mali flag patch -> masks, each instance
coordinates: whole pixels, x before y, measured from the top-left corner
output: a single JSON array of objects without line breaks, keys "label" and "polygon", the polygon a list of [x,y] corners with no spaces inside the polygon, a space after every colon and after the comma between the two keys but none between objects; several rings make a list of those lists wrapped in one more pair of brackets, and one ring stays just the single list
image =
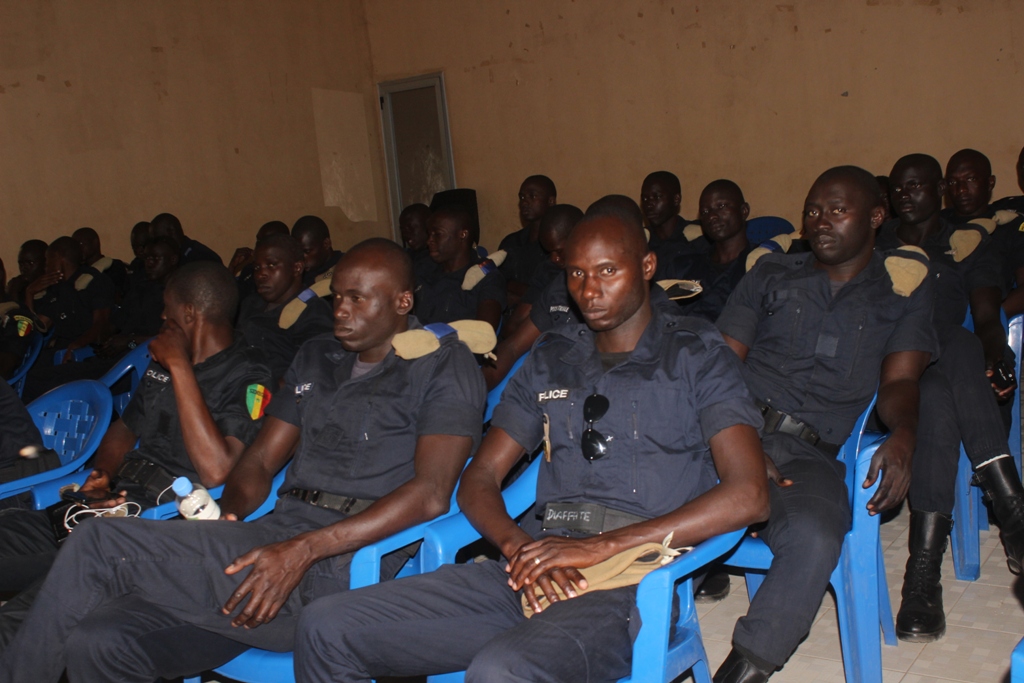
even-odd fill
[{"label": "mali flag patch", "polygon": [[23,337],[28,336],[32,332],[34,328],[32,320],[26,316],[16,315],[13,317],[17,324],[18,337]]},{"label": "mali flag patch", "polygon": [[247,408],[252,420],[257,420],[263,417],[265,410],[271,399],[272,395],[270,391],[264,386],[260,384],[252,384],[247,387],[246,400]]}]

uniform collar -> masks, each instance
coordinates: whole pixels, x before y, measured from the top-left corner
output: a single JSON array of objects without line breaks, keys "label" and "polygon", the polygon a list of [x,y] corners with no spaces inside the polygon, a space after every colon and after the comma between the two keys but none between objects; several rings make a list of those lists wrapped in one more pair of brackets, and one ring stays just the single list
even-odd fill
[{"label": "uniform collar", "polygon": [[[358,354],[346,351],[337,339],[333,339],[334,348],[325,353],[326,358],[340,369],[344,368],[350,371],[357,358]],[[369,372],[355,381],[359,381],[365,378],[375,376],[398,361],[393,347],[381,362]],[[411,314],[408,317],[408,330],[423,329],[423,326],[415,316]]]},{"label": "uniform collar", "polygon": [[[858,283],[864,281],[871,281],[879,279],[885,276],[884,259],[877,251],[873,251],[871,258],[866,267],[848,282],[844,284],[844,288],[848,285]],[[827,281],[828,279],[827,273],[823,270],[815,268],[817,260],[812,251],[801,255],[805,259],[801,272],[808,277],[820,277]]]},{"label": "uniform collar", "polygon": [[[660,359],[662,348],[662,337],[678,327],[677,316],[664,311],[658,306],[651,305],[652,317],[629,357],[629,361],[644,364],[656,362]],[[582,365],[598,354],[595,343],[595,334],[584,322],[573,325],[567,325],[556,329],[553,333],[565,336],[571,342],[571,346],[559,359],[571,365]]]}]

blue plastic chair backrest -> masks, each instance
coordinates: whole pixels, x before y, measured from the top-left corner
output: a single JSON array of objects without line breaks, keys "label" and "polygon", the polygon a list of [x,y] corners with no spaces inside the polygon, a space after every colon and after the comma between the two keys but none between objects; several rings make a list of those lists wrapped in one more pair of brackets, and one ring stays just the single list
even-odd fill
[{"label": "blue plastic chair backrest", "polygon": [[34,329],[29,336],[29,345],[24,356],[21,364],[8,381],[12,387],[21,397],[24,386],[26,377],[28,372],[37,360],[43,346],[44,338],[42,334]]},{"label": "blue plastic chair backrest", "polygon": [[121,414],[137,388],[151,360],[147,340],[126,354],[109,370],[98,380],[111,389],[126,374],[131,373],[130,390],[115,397],[115,410]]},{"label": "blue plastic chair backrest", "polygon": [[763,216],[747,220],[747,232],[748,242],[752,245],[758,245],[780,234],[789,234],[795,231],[793,224],[784,218],[773,216]]},{"label": "blue plastic chair backrest", "polygon": [[27,408],[42,437],[44,446],[57,452],[64,466],[83,454],[93,440],[98,447],[99,439],[94,436],[104,434],[107,424],[101,424],[104,420],[109,423],[112,400],[109,390],[98,381],[84,380],[65,384],[50,391],[29,404]]}]

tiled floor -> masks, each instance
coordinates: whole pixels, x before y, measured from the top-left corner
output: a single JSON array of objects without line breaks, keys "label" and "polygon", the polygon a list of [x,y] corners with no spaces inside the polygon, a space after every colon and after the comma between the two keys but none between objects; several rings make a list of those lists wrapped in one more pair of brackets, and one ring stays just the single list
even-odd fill
[{"label": "tiled floor", "polygon": [[[1024,635],[1024,606],[1013,590],[1024,591],[1024,581],[1019,583],[1008,571],[996,531],[983,532],[981,548],[982,570],[980,579],[975,582],[956,581],[950,551],[946,551],[943,567],[944,604],[947,614],[947,634],[938,642],[925,645],[900,642],[897,647],[883,646],[884,683],[1001,683],[1009,680],[1009,659],[1012,649]],[[844,674],[833,597],[826,595],[810,634],[784,668],[772,677],[772,683],[795,683],[844,682]],[[731,596],[719,604],[698,606],[704,643],[714,671],[730,650],[730,637],[735,620],[745,612],[748,604],[744,581],[733,576]],[[907,545],[909,513],[904,509],[898,516],[880,527],[893,612],[898,610],[903,571],[908,554]]]}]

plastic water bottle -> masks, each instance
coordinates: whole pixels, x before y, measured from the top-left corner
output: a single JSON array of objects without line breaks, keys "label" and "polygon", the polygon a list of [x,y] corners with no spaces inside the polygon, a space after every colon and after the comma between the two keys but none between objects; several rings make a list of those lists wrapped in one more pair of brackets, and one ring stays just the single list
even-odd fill
[{"label": "plastic water bottle", "polygon": [[176,502],[177,508],[182,517],[189,520],[207,520],[220,518],[220,508],[203,486],[193,483],[186,477],[178,477],[173,483],[172,488],[176,496]]}]

